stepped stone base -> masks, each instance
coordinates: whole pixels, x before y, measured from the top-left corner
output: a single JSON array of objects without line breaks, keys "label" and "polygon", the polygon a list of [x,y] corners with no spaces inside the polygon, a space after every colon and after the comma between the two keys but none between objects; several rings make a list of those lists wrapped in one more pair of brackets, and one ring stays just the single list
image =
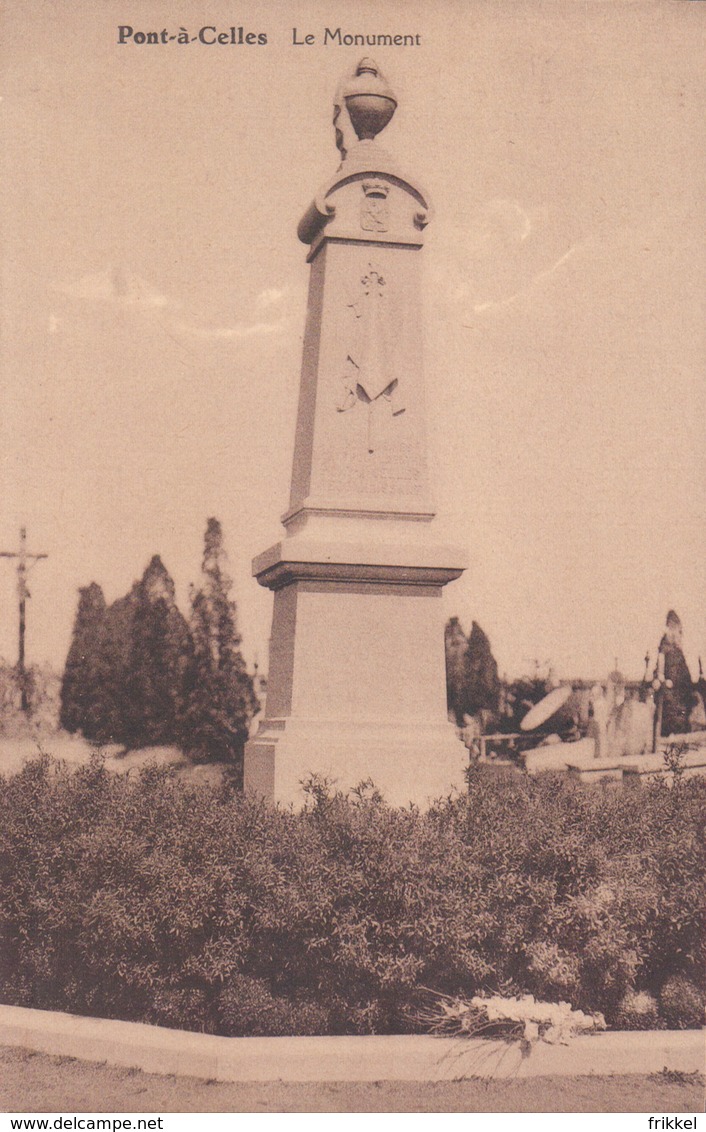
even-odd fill
[{"label": "stepped stone base", "polygon": [[452,724],[429,725],[346,723],[339,721],[307,721],[290,719],[267,721],[258,735],[246,745],[245,790],[299,808],[305,797],[301,784],[313,774],[326,778],[339,789],[348,790],[363,781],[372,780],[387,802],[396,805],[416,804],[425,809],[437,798],[465,786],[464,773],[468,758],[466,749],[456,736]]}]

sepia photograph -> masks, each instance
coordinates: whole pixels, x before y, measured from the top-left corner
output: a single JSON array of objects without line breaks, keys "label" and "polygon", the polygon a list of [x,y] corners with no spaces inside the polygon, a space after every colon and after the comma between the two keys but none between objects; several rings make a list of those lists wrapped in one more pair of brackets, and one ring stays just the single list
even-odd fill
[{"label": "sepia photograph", "polygon": [[706,1102],[706,477],[705,4],[686,0],[306,0],[291,8],[270,0],[7,0],[0,15],[0,231],[0,1110],[6,1113],[142,1114],[123,1128],[171,1128],[166,1114],[295,1113],[483,1113],[492,1124],[522,1113],[693,1114]]}]

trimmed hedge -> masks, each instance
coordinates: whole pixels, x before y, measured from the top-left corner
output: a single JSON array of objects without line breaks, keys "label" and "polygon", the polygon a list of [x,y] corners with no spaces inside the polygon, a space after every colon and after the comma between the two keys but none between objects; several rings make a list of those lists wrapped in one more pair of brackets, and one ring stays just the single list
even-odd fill
[{"label": "trimmed hedge", "polygon": [[704,824],[706,779],[632,791],[581,785],[556,776],[497,778],[477,767],[469,775],[469,795],[442,800],[426,814],[387,806],[369,783],[348,799],[317,782],[310,783],[307,808],[299,814],[265,807],[224,788],[186,786],[165,769],[149,767],[137,775],[111,775],[99,760],[74,771],[45,757],[0,782],[0,994],[5,1002],[233,1035],[410,1032],[425,988],[447,993],[525,993],[605,1014],[610,1024],[629,1018],[634,995],[645,992],[661,1005],[657,1025],[693,1026],[704,991]]}]

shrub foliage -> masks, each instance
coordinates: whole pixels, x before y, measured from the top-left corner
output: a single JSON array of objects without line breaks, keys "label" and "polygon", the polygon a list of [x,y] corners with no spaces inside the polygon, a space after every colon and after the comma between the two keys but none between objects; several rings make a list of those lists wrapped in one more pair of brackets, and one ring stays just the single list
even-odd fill
[{"label": "shrub foliage", "polygon": [[424,988],[450,994],[530,992],[548,1001],[562,999],[615,1021],[627,995],[645,992],[668,1007],[670,1024],[692,1025],[704,984],[703,818],[706,781],[690,780],[671,791],[658,785],[634,792],[588,787],[558,778],[496,780],[477,769],[470,776],[469,795],[442,800],[427,813],[389,807],[368,783],[347,799],[320,782],[310,783],[307,808],[300,813],[266,807],[229,789],[186,786],[163,769],[147,768],[137,776],[108,774],[100,760],[72,771],[43,757],[0,783],[0,992],[5,1002],[230,1034],[384,1033],[410,1031]]}]

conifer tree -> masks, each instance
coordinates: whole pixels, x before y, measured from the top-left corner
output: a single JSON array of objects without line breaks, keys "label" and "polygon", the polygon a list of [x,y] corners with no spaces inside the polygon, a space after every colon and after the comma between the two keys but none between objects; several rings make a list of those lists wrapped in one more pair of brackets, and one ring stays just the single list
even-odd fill
[{"label": "conifer tree", "polygon": [[447,703],[448,710],[458,726],[462,726],[464,715],[467,709],[466,704],[467,680],[466,657],[468,642],[458,617],[452,617],[448,622],[445,628],[445,640]]},{"label": "conifer tree", "polygon": [[476,621],[473,621],[466,654],[467,684],[467,696],[466,711],[470,714],[476,714],[482,709],[494,711],[498,708],[500,688],[497,663],[493,657],[488,637]]},{"label": "conifer tree", "polygon": [[248,735],[250,721],[258,707],[258,702],[240,650],[235,603],[230,596],[232,581],[227,572],[227,558],[220,521],[210,517],[206,526],[200,588],[192,587],[190,624],[192,651],[187,680],[187,707],[184,723],[184,743],[194,758],[228,761],[241,771],[244,745]]},{"label": "conifer tree", "polygon": [[489,639],[478,623],[473,620],[470,636],[466,637],[458,618],[453,616],[446,625],[445,638],[447,693],[448,710],[458,725],[462,726],[466,715],[475,715],[481,710],[496,710],[499,702],[500,684],[497,664],[492,654]]},{"label": "conifer tree", "polygon": [[95,666],[96,678],[101,684],[100,714],[93,724],[90,737],[101,743],[126,742],[126,683],[132,648],[134,611],[139,583],[135,582],[129,593],[113,602],[106,610],[99,639]]},{"label": "conifer tree", "polygon": [[183,709],[184,682],[189,655],[190,636],[186,622],[176,606],[174,583],[159,557],[155,555],[130,595],[131,618],[129,650],[121,680],[121,702],[120,706],[122,739],[131,747],[176,742],[180,737]]},{"label": "conifer tree", "polygon": [[103,713],[102,705],[106,694],[105,684],[101,679],[99,658],[106,614],[106,603],[101,587],[95,583],[79,589],[79,602],[75,619],[72,638],[61,686],[60,722],[62,727],[71,732],[82,731],[87,738],[95,738]]}]

